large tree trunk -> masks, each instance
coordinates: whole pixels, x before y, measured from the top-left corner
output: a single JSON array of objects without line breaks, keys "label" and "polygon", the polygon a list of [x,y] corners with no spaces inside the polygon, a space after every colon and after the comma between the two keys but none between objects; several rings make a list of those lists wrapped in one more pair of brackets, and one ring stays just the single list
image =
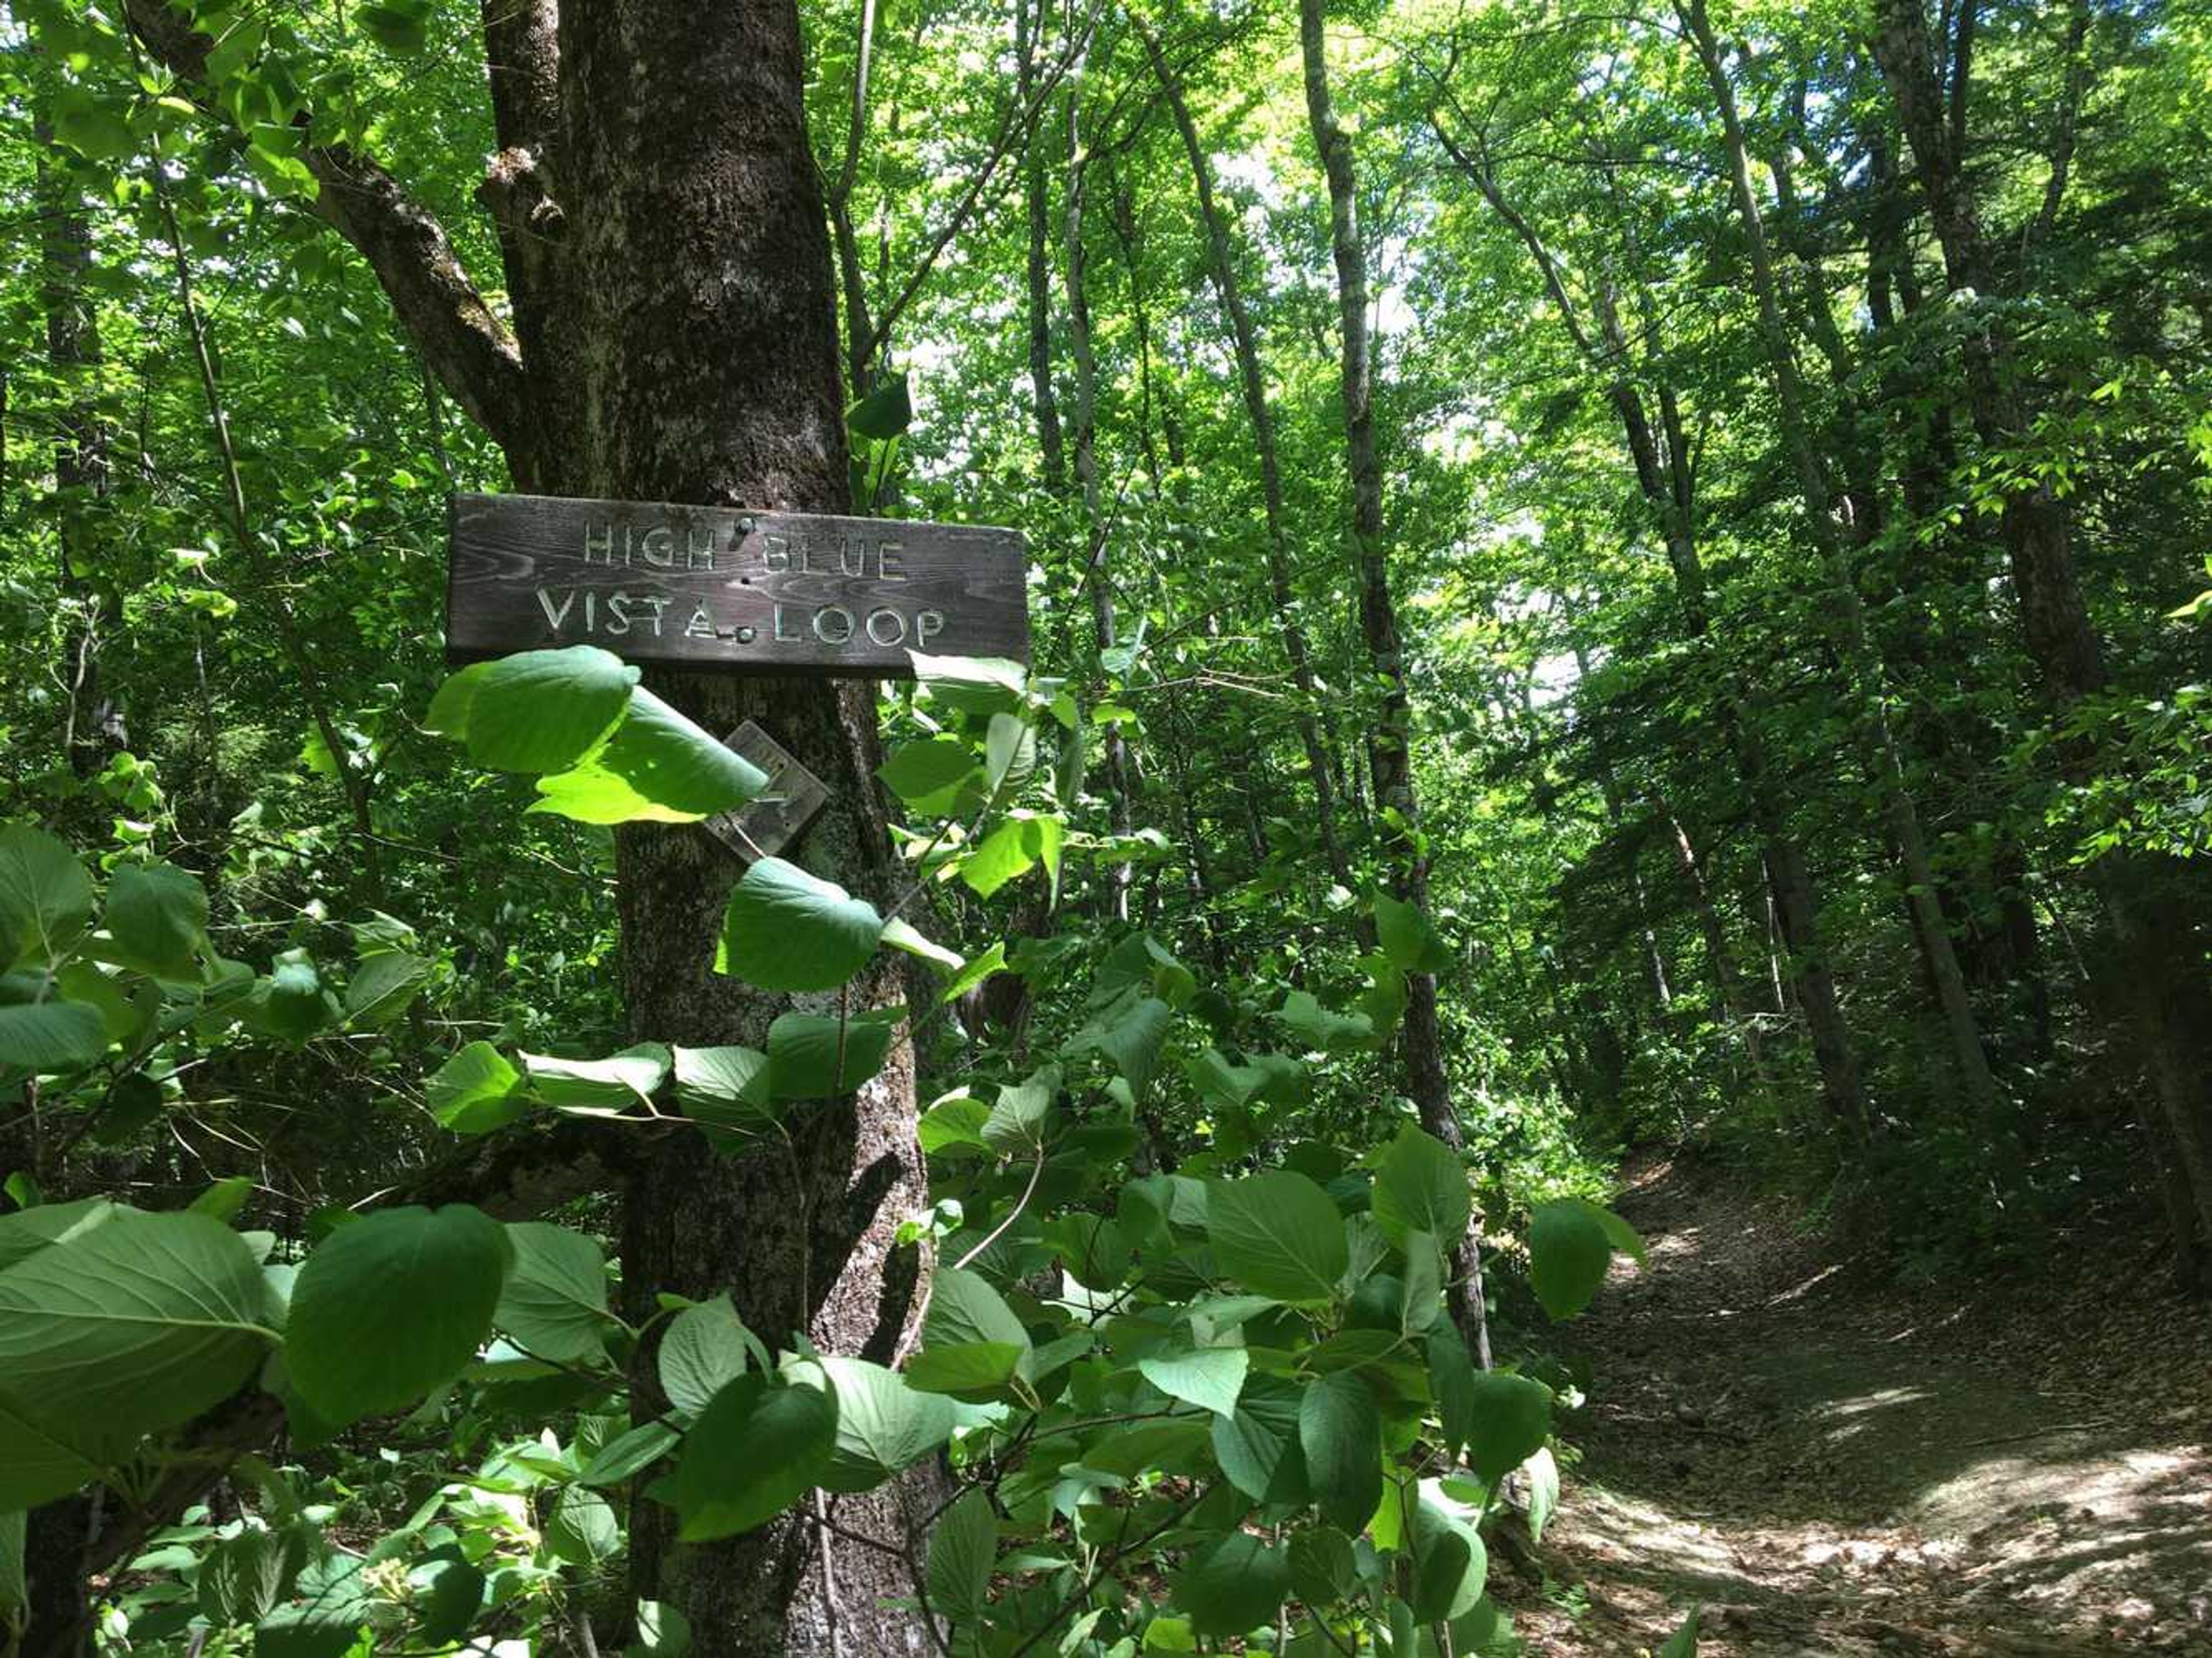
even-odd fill
[{"label": "large tree trunk", "polygon": [[[530,367],[533,400],[569,412],[546,428],[567,440],[538,459],[538,473],[556,493],[834,512],[848,508],[848,461],[824,207],[805,131],[801,35],[793,0],[751,0],[706,11],[666,0],[562,8],[558,36],[559,125],[549,135],[567,229],[538,302],[573,343],[562,359]],[[919,1258],[892,1242],[896,1219],[927,1203],[913,1127],[913,1061],[903,1043],[859,1096],[793,1109],[789,1138],[742,1157],[716,1157],[689,1133],[668,1140],[630,1184],[622,1234],[624,1283],[641,1321],[661,1290],[702,1298],[727,1291],[746,1322],[778,1346],[803,1331],[822,1348],[891,1363],[920,1307]],[[793,1515],[720,1544],[678,1546],[671,1511],[644,1500],[633,1504],[632,1576],[638,1593],[682,1608],[706,1654],[910,1653],[926,1638],[916,1620],[881,1604],[912,1587],[878,1550],[846,1546],[830,1556],[810,1524]],[[617,835],[623,981],[633,1034],[668,1042],[764,1044],[767,1024],[787,1003],[710,971],[720,916],[739,863],[696,826],[635,826]],[[849,682],[754,680],[662,672],[651,677],[659,694],[717,732],[752,717],[829,786],[829,806],[786,856],[883,904],[890,899],[872,687]],[[903,1544],[913,1517],[896,1487],[836,1501],[841,1527]],[[902,999],[899,972],[882,966],[850,986],[842,1004],[853,1014]],[[651,1414],[650,1352],[640,1357],[640,1413]]]},{"label": "large tree trunk", "polygon": [[[515,332],[471,282],[441,227],[372,156],[307,137],[319,214],[365,257],[432,374],[501,446],[517,483],[551,493],[830,512],[848,506],[848,465],[824,200],[806,136],[801,32],[794,0],[740,0],[704,10],[672,0],[609,0],[556,9],[552,0],[487,0],[483,22],[499,149],[482,196],[497,220]],[[663,1289],[700,1298],[726,1292],[764,1339],[787,1347],[802,1330],[822,1349],[890,1360],[912,1330],[926,1283],[921,1260],[893,1242],[897,1218],[927,1201],[914,1119],[912,1054],[902,1042],[858,1096],[793,1108],[787,1142],[738,1159],[715,1155],[696,1133],[673,1134],[642,1157],[627,1190],[621,1236],[629,1310],[642,1320]],[[917,1617],[884,1604],[912,1590],[897,1560],[876,1548],[819,1549],[814,1527],[791,1515],[726,1543],[678,1546],[667,1509],[635,1502],[630,1559],[637,1590],[684,1612],[702,1655],[911,1655],[928,1639]],[[617,897],[629,1023],[638,1035],[686,1044],[758,1043],[785,1001],[711,972],[714,938],[738,863],[696,827],[639,826],[619,834]],[[872,773],[878,760],[874,695],[866,683],[716,677],[665,671],[650,676],[659,692],[714,731],[754,717],[830,786],[829,806],[785,855],[880,902],[889,896],[888,841]],[[204,82],[213,41],[158,0],[129,0],[131,27],[153,58],[189,83]],[[837,1501],[838,1527],[903,1546],[911,1526],[910,1485]],[[836,1004],[854,1013],[901,1000],[899,972],[879,967],[851,985]],[[653,1406],[652,1343],[638,1355],[638,1408]]]},{"label": "large tree trunk", "polygon": [[[563,8],[560,34],[562,129],[557,165],[569,227],[560,272],[561,313],[580,341],[574,378],[542,389],[583,412],[576,451],[549,463],[544,474],[570,494],[836,512],[848,507],[848,466],[825,218],[805,124],[800,28],[793,0],[757,0],[703,11],[672,0]],[[623,1238],[625,1282],[644,1317],[655,1291],[732,1296],[745,1321],[780,1346],[804,1330],[821,1348],[890,1362],[918,1309],[919,1259],[892,1243],[896,1220],[927,1204],[913,1126],[913,1061],[903,1044],[859,1096],[794,1110],[790,1139],[742,1158],[713,1157],[690,1134],[669,1142],[629,1189]],[[680,1606],[705,1653],[908,1653],[924,1639],[915,1620],[881,1605],[912,1588],[877,1550],[848,1547],[830,1557],[807,1523],[793,1515],[722,1544],[679,1547],[668,1509],[634,1504],[631,1564],[638,1593]],[[738,863],[696,827],[636,826],[617,837],[624,987],[634,1034],[666,1042],[763,1045],[768,1023],[786,1004],[710,971],[720,915]],[[885,905],[888,842],[872,774],[878,760],[873,688],[849,682],[754,680],[657,674],[660,693],[716,732],[753,717],[829,786],[830,805],[788,857]],[[839,1526],[900,1543],[909,1522],[897,1487],[836,1503]],[[851,1013],[901,1000],[900,973],[883,966],[848,988]]]},{"label": "large tree trunk", "polygon": [[[1328,186],[1341,336],[1341,404],[1352,499],[1352,522],[1361,629],[1368,665],[1383,687],[1380,708],[1368,735],[1369,770],[1396,898],[1426,911],[1428,867],[1420,837],[1411,748],[1413,715],[1401,637],[1389,579],[1381,472],[1374,427],[1366,252],[1358,213],[1357,184],[1350,138],[1334,116],[1328,78],[1323,0],[1300,0],[1301,45],[1310,125]],[[1410,971],[1401,1037],[1407,1089],[1425,1131],[1456,1151],[1463,1143],[1442,1049],[1435,975]],[[1449,1302],[1455,1322],[1480,1363],[1489,1367],[1488,1337],[1480,1272],[1478,1216],[1450,1248],[1454,1270]],[[1395,828],[1382,815],[1390,811],[1399,815]]]}]

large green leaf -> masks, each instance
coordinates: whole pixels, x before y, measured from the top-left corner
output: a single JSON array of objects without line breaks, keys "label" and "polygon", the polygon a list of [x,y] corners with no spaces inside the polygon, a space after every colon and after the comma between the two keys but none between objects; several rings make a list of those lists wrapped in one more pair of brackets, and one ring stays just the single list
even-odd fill
[{"label": "large green leaf", "polygon": [[1494,1371],[1475,1375],[1460,1391],[1461,1398],[1450,1403],[1453,1411],[1465,1410],[1465,1419],[1445,1424],[1448,1436],[1468,1445],[1468,1464],[1486,1484],[1494,1485],[1544,1446],[1550,1432],[1553,1398],[1550,1389],[1540,1382],[1516,1374]]},{"label": "large green leaf", "polygon": [[592,1566],[613,1556],[621,1547],[623,1532],[610,1501],[597,1491],[580,1484],[568,1486],[561,1492],[545,1521],[542,1533],[548,1551],[559,1559],[578,1566]]},{"label": "large green leaf", "polygon": [[904,918],[894,916],[884,924],[881,942],[951,973],[958,973],[965,965],[965,958],[959,952],[929,938]]},{"label": "large green leaf", "polygon": [[1003,1084],[999,1088],[997,1102],[980,1126],[980,1139],[988,1148],[1005,1155],[1033,1153],[1043,1144],[1045,1125],[1061,1078],[1057,1067],[1046,1067],[1019,1084]]},{"label": "large green leaf", "polygon": [[907,373],[901,371],[883,375],[866,395],[855,402],[847,411],[847,424],[856,436],[880,443],[902,435],[911,423],[914,414]]},{"label": "large green leaf", "polygon": [[917,1139],[924,1153],[933,1155],[957,1151],[962,1153],[990,1151],[994,1149],[981,1131],[997,1111],[967,1093],[954,1093],[937,1100],[917,1120]]},{"label": "large green leaf", "polygon": [[974,1619],[982,1613],[996,1548],[997,1526],[988,1495],[981,1489],[970,1489],[956,1500],[939,1518],[930,1536],[925,1579],[932,1610],[940,1615],[959,1620]]},{"label": "large green leaf", "polygon": [[511,1223],[506,1229],[514,1259],[495,1310],[495,1322],[514,1343],[534,1356],[561,1363],[600,1363],[605,1360],[605,1337],[617,1323],[607,1309],[606,1265],[598,1244],[580,1234],[548,1223]]},{"label": "large green leaf", "polygon": [[661,1389],[676,1409],[697,1417],[722,1389],[745,1372],[748,1358],[747,1334],[726,1294],[684,1309],[673,1316],[664,1333],[656,1359]]},{"label": "large green leaf", "polygon": [[698,816],[661,806],[638,792],[629,781],[591,760],[565,770],[538,778],[534,786],[538,797],[526,810],[531,813],[559,816],[580,823],[606,826],[637,822],[684,823],[696,821]]},{"label": "large green leaf", "polygon": [[257,1624],[289,1597],[293,1584],[307,1558],[308,1534],[303,1530],[290,1528],[280,1531],[252,1526],[213,1547],[202,1563],[198,1582],[198,1608],[212,1625],[220,1627]]},{"label": "large green leaf", "polygon": [[666,1423],[656,1420],[639,1424],[610,1440],[589,1458],[578,1477],[582,1485],[604,1487],[622,1485],[653,1464],[682,1440],[679,1431]]},{"label": "large green leaf", "polygon": [[1014,797],[1035,768],[1036,741],[1034,726],[1012,713],[996,713],[988,720],[986,737],[985,786],[994,798],[1003,802]]},{"label": "large green leaf", "polygon": [[1034,820],[1009,818],[978,842],[960,865],[961,879],[981,897],[990,898],[1009,882],[1020,877],[1036,864],[1037,853],[1032,832]]},{"label": "large green leaf", "polygon": [[0,1007],[0,1065],[47,1073],[77,1068],[98,1061],[108,1045],[107,1028],[98,1009],[84,1003],[59,999]]},{"label": "large green leaf", "polygon": [[429,1108],[441,1125],[459,1133],[472,1135],[489,1133],[527,1114],[531,1103],[521,1090],[521,1072],[490,1042],[479,1040],[469,1043],[452,1055],[424,1084]]},{"label": "large green leaf", "polygon": [[1421,1481],[1413,1523],[1413,1592],[1411,1604],[1416,1618],[1424,1623],[1448,1622],[1471,1612],[1484,1591],[1487,1575],[1487,1553],[1478,1529],[1476,1511],[1444,1494],[1437,1480]]},{"label": "large green leaf", "polygon": [[194,876],[167,864],[127,865],[118,872],[110,884],[104,915],[107,932],[127,965],[166,979],[191,980],[198,977],[198,953],[205,947],[210,902],[205,890]]},{"label": "large green leaf", "polygon": [[249,1023],[296,1045],[303,1043],[329,1023],[336,1011],[313,957],[305,947],[296,947],[278,953],[273,960],[270,975],[258,984],[246,1011]]},{"label": "large green leaf", "polygon": [[975,1342],[925,1349],[908,1361],[903,1374],[909,1386],[919,1391],[980,1401],[995,1397],[1030,1363],[1031,1351],[1025,1341],[1019,1344],[1010,1342]]},{"label": "large green leaf", "polygon": [[1376,1025],[1366,1014],[1344,1015],[1323,1007],[1311,993],[1300,990],[1290,992],[1274,1017],[1311,1048],[1332,1051],[1355,1047],[1372,1041]]},{"label": "large green leaf", "polygon": [[1098,1047],[1109,1057],[1137,1099],[1143,1099],[1157,1069],[1161,1050],[1173,1017],[1168,1004],[1154,997],[1138,999],[1108,1027],[1098,1038]]},{"label": "large green leaf", "polygon": [[575,1060],[525,1053],[520,1056],[528,1074],[530,1091],[540,1101],[560,1110],[586,1115],[613,1115],[647,1105],[667,1076],[673,1060],[669,1049],[659,1043],[638,1043],[602,1060]]},{"label": "large green leaf", "polygon": [[979,1273],[956,1266],[939,1270],[931,1278],[929,1303],[924,1321],[925,1347],[951,1347],[981,1342],[1012,1344],[1027,1352],[1031,1342],[1026,1329],[996,1289]]},{"label": "large green leaf", "polygon": [[50,963],[78,938],[89,920],[94,903],[94,887],[82,865],[64,843],[41,830],[23,827],[0,828],[0,972],[27,958]]},{"label": "large green leaf", "polygon": [[1376,1163],[1371,1208],[1376,1220],[1393,1242],[1402,1245],[1409,1233],[1429,1233],[1448,1248],[1464,1235],[1472,1210],[1468,1175],[1459,1157],[1443,1143],[1413,1124],[1405,1124]]},{"label": "large green leaf", "polygon": [[933,1452],[950,1437],[958,1416],[949,1399],[912,1388],[895,1372],[859,1357],[826,1355],[820,1360],[836,1393],[837,1415],[836,1452],[819,1483],[834,1492],[871,1490]]},{"label": "large green leaf", "polygon": [[343,1658],[362,1649],[362,1631],[371,1615],[372,1602],[364,1577],[364,1558],[332,1552],[308,1563],[294,1588],[295,1599],[264,1619],[254,1631],[254,1658]]},{"label": "large green leaf", "polygon": [[775,1120],[770,1096],[770,1065],[767,1054],[738,1045],[703,1048],[675,1048],[672,1054],[678,1101],[687,1115],[710,1130],[752,1134],[766,1130]]},{"label": "large green leaf", "polygon": [[833,1017],[793,1012],[781,1015],[771,1023],[768,1040],[769,1094],[774,1100],[820,1099],[856,1090],[880,1071],[904,1011],[891,1008],[842,1021]]},{"label": "large green leaf", "polygon": [[1431,1388],[1443,1433],[1445,1454],[1455,1459],[1475,1425],[1474,1382],[1477,1373],[1462,1336],[1447,1322],[1438,1325],[1426,1342]]},{"label": "large green leaf", "polygon": [[574,764],[602,741],[624,716],[640,671],[601,648],[580,645],[522,653],[493,662],[476,681],[466,707],[466,744],[471,757],[479,764],[497,769],[543,774],[559,772]]},{"label": "large green leaf", "polygon": [[1685,1621],[1659,1649],[1656,1658],[1696,1658],[1699,1649],[1701,1610],[1694,1606]]},{"label": "large green leaf", "polygon": [[79,1235],[129,1212],[100,1199],[86,1199],[64,1204],[47,1203],[0,1215],[0,1272],[56,1242]]},{"label": "large green leaf", "polygon": [[1522,1462],[1521,1471],[1527,1487],[1528,1501],[1527,1518],[1532,1542],[1540,1546],[1545,1530],[1558,1507],[1561,1491],[1561,1479],[1557,1461],[1549,1447],[1539,1448]]},{"label": "large green leaf", "polygon": [[1585,1199],[1572,1198],[1559,1200],[1585,1212],[1604,1233],[1613,1250],[1626,1255],[1639,1265],[1645,1264],[1648,1258],[1644,1241],[1632,1225],[1612,1210]]},{"label": "large green leaf", "polygon": [[826,991],[843,985],[872,957],[882,932],[884,922],[873,905],[781,859],[766,858],[757,860],[730,894],[716,968],[763,988],[788,991]]},{"label": "large green leaf", "polygon": [[611,738],[583,765],[539,780],[540,799],[530,810],[551,811],[587,823],[611,823],[633,821],[694,821],[728,811],[762,793],[769,779],[757,767],[649,691],[636,686],[629,691],[627,713]]},{"label": "large green leaf", "polygon": [[756,1370],[720,1389],[687,1436],[675,1474],[674,1501],[681,1520],[680,1536],[686,1541],[708,1540],[753,1529],[796,1502],[828,1473],[836,1446],[836,1405],[833,1393],[802,1385],[777,1384]]},{"label": "large green leaf", "polygon": [[1302,1530],[1291,1540],[1288,1553],[1292,1585],[1299,1599],[1313,1608],[1325,1608],[1348,1594],[1357,1583],[1358,1561],[1353,1542],[1344,1532],[1328,1525]]},{"label": "large green leaf", "polygon": [[757,796],[769,783],[767,774],[720,739],[642,687],[631,689],[626,718],[594,762],[624,780],[641,796],[665,809],[701,817],[720,815]]},{"label": "large green leaf", "polygon": [[1291,1303],[1319,1303],[1331,1298],[1350,1259],[1342,1218],[1322,1189],[1304,1176],[1288,1170],[1273,1170],[1234,1181],[1213,1182],[1208,1187],[1206,1230],[1218,1266],[1251,1291]]},{"label": "large green leaf", "polygon": [[1325,1516],[1350,1533],[1363,1530],[1382,1497],[1381,1417],[1370,1388],[1354,1371],[1340,1371],[1315,1380],[1305,1388],[1299,1411],[1299,1437],[1314,1494]]},{"label": "large green leaf", "polygon": [[468,720],[477,689],[494,664],[489,661],[472,663],[448,675],[434,695],[422,722],[426,731],[457,740],[465,739]]},{"label": "large green leaf", "polygon": [[1193,1556],[1172,1583],[1174,1603],[1188,1613],[1194,1634],[1231,1637],[1272,1623],[1289,1593],[1290,1572],[1286,1553],[1247,1532],[1232,1530]]},{"label": "large green leaf", "polygon": [[1249,1354],[1243,1346],[1200,1348],[1140,1358],[1138,1368],[1147,1381],[1169,1396],[1196,1406],[1225,1418],[1233,1416],[1249,1366]]},{"label": "large green leaf", "polygon": [[1006,659],[939,656],[911,650],[908,653],[916,677],[934,701],[966,713],[987,715],[999,712],[1011,712],[1021,707],[1029,677],[1024,665]]},{"label": "large green leaf", "polygon": [[409,56],[422,53],[428,46],[428,7],[414,4],[392,3],[368,3],[357,6],[352,14],[356,23],[380,49],[398,55]]},{"label": "large green leaf", "polygon": [[359,963],[347,985],[343,1008],[347,1021],[356,1029],[380,1029],[398,1017],[411,1004],[430,976],[431,963],[404,950],[385,950],[368,955]]},{"label": "large green leaf", "polygon": [[460,1372],[490,1333],[509,1259],[509,1247],[501,1226],[470,1206],[454,1205],[434,1211],[415,1206],[378,1212],[342,1225],[311,1253],[295,1281],[286,1341],[286,1363],[294,1385],[317,1412],[335,1425],[407,1406]]},{"label": "large green leaf", "polygon": [[101,99],[90,89],[62,83],[52,100],[52,118],[54,137],[90,160],[112,162],[134,155],[140,146],[119,102]]},{"label": "large green leaf", "polygon": [[637,1643],[628,1650],[628,1658],[689,1658],[694,1637],[689,1621],[675,1606],[662,1602],[641,1599],[636,1604]]},{"label": "large green leaf", "polygon": [[1234,1112],[1243,1108],[1268,1079],[1267,1072],[1256,1066],[1231,1064],[1218,1049],[1210,1046],[1199,1054],[1183,1061],[1184,1074],[1199,1096],[1215,1108]]},{"label": "large green leaf", "polygon": [[1245,1381],[1232,1416],[1215,1418],[1211,1429],[1216,1459],[1232,1485],[1254,1501],[1272,1503],[1303,1502],[1311,1492],[1298,1433],[1302,1392],[1297,1385],[1279,1376],[1255,1373]]},{"label": "large green leaf", "polygon": [[1453,965],[1452,954],[1419,907],[1385,895],[1377,895],[1375,908],[1378,938],[1383,951],[1395,966],[1407,971],[1432,974],[1443,972]]},{"label": "large green leaf", "polygon": [[0,1515],[33,1508],[65,1495],[98,1477],[100,1465],[125,1448],[123,1442],[103,1442],[81,1453],[42,1427],[0,1394]]},{"label": "large green leaf", "polygon": [[1587,1307],[1607,1275],[1613,1242],[1607,1228],[1593,1212],[1595,1206],[1570,1199],[1545,1203],[1534,1212],[1528,1234],[1531,1284],[1546,1311],[1554,1321],[1571,1317]]},{"label": "large green leaf", "polygon": [[0,1274],[0,1509],[41,1502],[81,1484],[88,1468],[127,1450],[136,1437],[179,1424],[227,1397],[255,1370],[276,1339],[276,1313],[257,1255],[236,1233],[206,1215],[187,1212],[152,1214],[117,1207],[95,1212],[70,1206],[73,1220],[48,1232],[46,1245],[18,1253]]},{"label": "large green leaf", "polygon": [[487,1584],[485,1576],[456,1552],[451,1556],[432,1555],[417,1570],[422,1588],[415,1600],[416,1643],[442,1649],[462,1640],[483,1608]]},{"label": "large green leaf", "polygon": [[923,810],[950,793],[975,768],[975,756],[969,744],[954,738],[940,737],[902,744],[878,769],[877,774],[898,799]]}]

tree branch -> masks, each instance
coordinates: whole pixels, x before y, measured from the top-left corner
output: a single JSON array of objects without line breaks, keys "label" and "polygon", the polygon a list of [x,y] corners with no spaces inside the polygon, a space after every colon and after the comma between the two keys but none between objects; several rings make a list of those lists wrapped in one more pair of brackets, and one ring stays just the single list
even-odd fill
[{"label": "tree branch", "polygon": [[[507,330],[466,276],[441,225],[374,161],[343,145],[316,145],[310,142],[302,157],[321,187],[314,210],[364,257],[390,299],[404,330],[449,393],[505,449],[520,483],[530,482],[528,399],[520,352]],[[194,91],[205,93],[207,59],[215,42],[162,0],[125,0],[129,26],[156,61]]]},{"label": "tree branch", "polygon": [[558,128],[557,8],[553,0],[482,0],[482,23],[496,141],[501,149],[521,147],[542,153]]}]

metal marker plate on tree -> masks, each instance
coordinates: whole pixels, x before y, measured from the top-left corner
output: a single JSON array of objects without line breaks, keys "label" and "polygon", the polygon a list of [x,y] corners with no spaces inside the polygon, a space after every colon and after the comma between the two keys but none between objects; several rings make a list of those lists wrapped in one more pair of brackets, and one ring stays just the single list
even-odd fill
[{"label": "metal marker plate on tree", "polygon": [[908,652],[1028,659],[1025,555],[1019,532],[1000,528],[653,503],[632,503],[517,495],[461,495],[449,502],[448,653],[462,659],[574,643],[597,645],[626,659],[753,674],[902,677],[912,673]]},{"label": "metal marker plate on tree", "polygon": [[798,835],[829,799],[830,789],[755,722],[749,720],[725,738],[725,744],[766,774],[769,782],[761,793],[732,811],[704,821],[702,826],[745,860],[777,854]]}]

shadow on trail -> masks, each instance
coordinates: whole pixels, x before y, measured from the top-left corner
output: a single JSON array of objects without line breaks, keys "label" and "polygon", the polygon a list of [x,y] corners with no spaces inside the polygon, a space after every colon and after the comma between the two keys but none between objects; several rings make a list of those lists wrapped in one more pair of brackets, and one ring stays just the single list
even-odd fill
[{"label": "shadow on trail", "polygon": [[1591,1401],[1563,1430],[1583,1456],[1541,1557],[1547,1582],[1515,1586],[1516,1615],[1541,1655],[1626,1655],[1658,1643],[1691,1604],[1707,1607],[1706,1655],[2094,1654],[2141,1650],[2212,1654],[2212,1466],[2203,1445],[2112,1400],[2045,1398],[2014,1364],[1936,1351],[1909,1299],[1864,1283],[1795,1232],[1782,1206],[1750,1197],[1695,1166],[1662,1163],[1644,1170],[1618,1206],[1650,1243],[1648,1267],[1621,1262],[1589,1317],[1567,1332],[1565,1356],[1589,1367]]}]

